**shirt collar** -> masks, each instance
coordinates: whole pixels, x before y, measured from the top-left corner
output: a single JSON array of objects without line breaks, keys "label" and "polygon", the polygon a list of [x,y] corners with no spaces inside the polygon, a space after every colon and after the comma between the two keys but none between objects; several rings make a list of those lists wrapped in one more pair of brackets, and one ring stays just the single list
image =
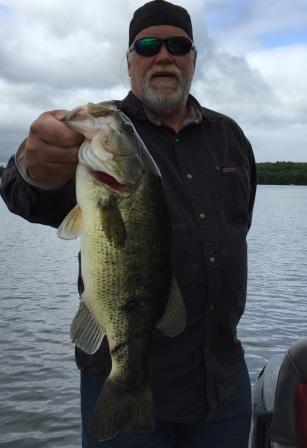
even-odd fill
[{"label": "shirt collar", "polygon": [[[188,111],[187,115],[182,123],[180,128],[179,130],[183,129],[183,128],[192,124],[199,124],[202,120],[203,117],[201,111],[191,99],[189,96],[188,103]],[[145,108],[144,109],[146,114],[149,120],[154,124],[158,126],[160,126],[165,125],[162,120],[158,119],[155,115]]]}]

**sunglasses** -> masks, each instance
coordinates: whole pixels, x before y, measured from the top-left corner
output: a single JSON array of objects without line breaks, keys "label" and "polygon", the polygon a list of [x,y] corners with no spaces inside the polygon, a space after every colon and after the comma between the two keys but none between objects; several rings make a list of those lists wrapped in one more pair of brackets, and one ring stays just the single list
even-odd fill
[{"label": "sunglasses", "polygon": [[174,36],[165,39],[161,39],[156,37],[144,37],[137,40],[133,43],[129,49],[131,51],[136,51],[139,55],[146,56],[150,56],[157,55],[160,51],[163,44],[165,45],[169,53],[177,56],[182,55],[188,54],[191,50],[195,48],[191,39],[187,37],[179,36]]}]

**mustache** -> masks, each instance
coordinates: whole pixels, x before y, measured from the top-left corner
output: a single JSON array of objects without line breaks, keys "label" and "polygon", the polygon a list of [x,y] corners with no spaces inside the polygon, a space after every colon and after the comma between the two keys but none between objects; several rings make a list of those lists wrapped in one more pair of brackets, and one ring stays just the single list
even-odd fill
[{"label": "mustache", "polygon": [[179,81],[181,78],[181,74],[178,68],[170,65],[171,66],[156,67],[152,67],[149,71],[147,75],[147,79],[150,79],[158,75],[168,75],[175,76]]}]

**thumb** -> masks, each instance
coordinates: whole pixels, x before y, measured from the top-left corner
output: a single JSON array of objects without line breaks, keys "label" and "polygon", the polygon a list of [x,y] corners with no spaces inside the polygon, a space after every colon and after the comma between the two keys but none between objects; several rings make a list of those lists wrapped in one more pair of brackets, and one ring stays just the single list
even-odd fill
[{"label": "thumb", "polygon": [[62,109],[58,110],[51,111],[52,116],[58,120],[62,120],[68,112],[67,110]]}]

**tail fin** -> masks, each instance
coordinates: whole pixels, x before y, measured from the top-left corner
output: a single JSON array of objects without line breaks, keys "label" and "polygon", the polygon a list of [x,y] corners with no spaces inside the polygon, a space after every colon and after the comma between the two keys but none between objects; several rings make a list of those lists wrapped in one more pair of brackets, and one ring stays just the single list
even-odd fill
[{"label": "tail fin", "polygon": [[111,438],[121,431],[141,429],[144,430],[152,430],[154,421],[153,412],[153,408],[151,391],[149,385],[145,383],[143,387],[129,391],[124,390],[117,385],[113,379],[109,377],[106,381],[100,396],[95,407],[90,429],[90,433],[93,438],[100,441]]}]

